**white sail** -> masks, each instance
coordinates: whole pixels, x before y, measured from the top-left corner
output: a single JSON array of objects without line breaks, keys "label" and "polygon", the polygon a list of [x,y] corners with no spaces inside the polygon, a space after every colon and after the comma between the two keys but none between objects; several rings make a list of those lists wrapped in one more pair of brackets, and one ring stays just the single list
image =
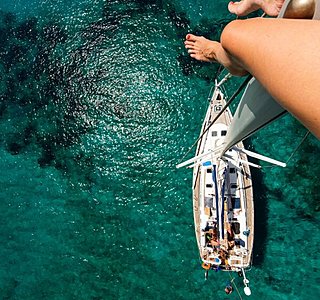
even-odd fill
[{"label": "white sail", "polygon": [[283,115],[286,111],[278,104],[255,78],[252,78],[246,88],[235,113],[227,134],[222,152],[224,153],[238,142],[243,140],[277,118]]}]

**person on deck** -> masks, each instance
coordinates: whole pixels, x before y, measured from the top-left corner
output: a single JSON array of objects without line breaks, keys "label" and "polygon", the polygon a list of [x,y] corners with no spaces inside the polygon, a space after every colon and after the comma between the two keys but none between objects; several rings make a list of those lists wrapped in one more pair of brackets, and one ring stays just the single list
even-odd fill
[{"label": "person on deck", "polygon": [[[251,19],[231,21],[223,30],[220,42],[212,41],[201,36],[187,34],[185,44],[191,57],[200,61],[211,62],[218,62],[228,69],[231,74],[238,76],[243,76],[249,73],[259,81],[276,101],[294,116],[317,137],[320,138],[320,78],[319,74],[320,64],[320,56],[319,52],[320,46],[320,22],[316,20],[273,18],[251,18]],[[260,8],[272,16],[277,16],[284,1],[280,0],[244,0],[235,3],[230,2],[228,7],[231,12],[242,16]]]},{"label": "person on deck", "polygon": [[230,223],[228,223],[227,226],[227,237],[228,249],[232,249],[235,245],[235,244],[234,237],[235,239],[234,233],[232,229],[232,227]]},{"label": "person on deck", "polygon": [[209,243],[214,249],[220,245],[219,241],[218,240],[217,231],[216,227],[215,229],[208,229],[210,230],[206,232],[207,239]]}]

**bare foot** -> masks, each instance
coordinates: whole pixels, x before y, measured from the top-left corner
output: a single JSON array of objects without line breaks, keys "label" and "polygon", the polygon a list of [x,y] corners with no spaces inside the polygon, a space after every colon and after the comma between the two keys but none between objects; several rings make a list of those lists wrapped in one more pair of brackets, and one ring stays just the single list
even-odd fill
[{"label": "bare foot", "polygon": [[219,47],[221,47],[220,43],[218,42],[207,39],[201,36],[197,36],[190,34],[186,35],[185,48],[188,49],[188,52],[192,58],[194,58],[197,60],[207,62],[215,62],[217,61],[215,53]]},{"label": "bare foot", "polygon": [[229,11],[239,16],[243,16],[248,15],[248,14],[261,8],[267,15],[272,16],[277,16],[279,13],[284,2],[284,0],[242,0],[239,2],[229,2],[228,7]]},{"label": "bare foot", "polygon": [[213,41],[205,38],[201,36],[196,36],[191,34],[187,34],[185,43],[185,47],[188,51],[191,57],[197,60],[207,62],[216,62],[221,64],[228,69],[231,74],[238,76],[243,76],[248,73],[226,52],[219,42]]}]

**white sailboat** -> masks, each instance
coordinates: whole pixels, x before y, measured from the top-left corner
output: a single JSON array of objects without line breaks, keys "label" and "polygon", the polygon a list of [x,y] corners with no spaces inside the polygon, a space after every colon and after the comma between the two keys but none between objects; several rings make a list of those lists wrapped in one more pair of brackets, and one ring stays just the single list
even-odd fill
[{"label": "white sailboat", "polygon": [[[225,99],[220,87],[228,76],[219,83],[216,83],[202,128],[195,157],[177,165],[178,168],[185,166],[193,167],[193,204],[195,231],[202,265],[206,271],[206,277],[210,269],[226,271],[235,271],[243,276],[244,292],[247,296],[252,295],[249,286],[249,281],[246,277],[245,270],[251,267],[254,235],[254,208],[252,184],[249,166],[260,167],[248,161],[247,156],[251,156],[282,167],[286,167],[286,164],[252,152],[244,149],[242,141],[268,124],[272,122],[286,113],[285,109],[279,105],[254,77],[250,80],[233,116],[228,108],[225,109]],[[320,19],[320,8],[318,1],[309,3],[286,0],[277,18],[303,18]],[[299,6],[305,7],[307,4],[307,10],[298,10]]]},{"label": "white sailboat", "polygon": [[[284,167],[284,163],[246,150],[243,145],[242,140],[266,124],[272,119],[283,114],[284,110],[263,90],[260,95],[261,85],[256,86],[255,81],[250,81],[241,100],[234,117],[226,106],[225,96],[220,87],[228,76],[219,83],[216,82],[202,127],[195,157],[176,166],[179,168],[185,166],[193,168],[193,204],[195,231],[200,257],[207,276],[210,269],[240,273],[243,277],[245,295],[250,295],[249,281],[246,277],[245,270],[251,267],[254,236],[254,206],[251,173],[249,167],[261,167],[248,161],[247,156],[251,156]],[[259,105],[251,107],[252,97],[256,98],[259,94],[262,99],[274,103],[274,110],[270,109],[267,117],[262,120],[256,117],[260,110]]]},{"label": "white sailboat", "polygon": [[223,156],[219,156],[233,117],[228,107],[221,115],[221,113],[226,101],[220,87],[216,84],[203,124],[196,151],[197,157],[177,166],[179,167],[192,164],[193,168],[193,205],[195,230],[202,266],[207,272],[211,269],[240,272],[250,267],[253,247],[254,227],[254,212],[251,176],[246,154],[240,150],[244,149],[242,142],[238,143],[236,148],[228,150]]},{"label": "white sailboat", "polygon": [[[245,272],[251,266],[254,235],[254,208],[252,184],[249,166],[261,167],[248,161],[247,157],[251,156],[282,167],[286,167],[286,164],[253,152],[246,150],[243,145],[242,141],[268,124],[274,121],[286,113],[285,109],[279,105],[256,79],[252,78],[248,83],[234,115],[225,106],[225,99],[220,87],[230,75],[228,75],[220,83],[216,82],[205,119],[203,123],[195,157],[176,166],[179,168],[184,166],[193,167],[193,206],[195,230],[202,265],[206,272],[206,278],[210,269],[226,271],[235,271],[243,276],[244,292],[247,296],[252,295]],[[308,1],[286,0],[277,18],[302,18],[320,20],[320,8],[319,1]]]}]

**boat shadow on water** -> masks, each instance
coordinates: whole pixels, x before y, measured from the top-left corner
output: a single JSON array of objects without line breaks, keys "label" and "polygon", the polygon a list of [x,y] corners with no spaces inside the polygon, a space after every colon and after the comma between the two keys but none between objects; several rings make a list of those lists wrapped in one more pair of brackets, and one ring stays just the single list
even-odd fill
[{"label": "boat shadow on water", "polygon": [[[256,267],[262,266],[264,262],[265,255],[265,251],[264,251],[267,240],[267,233],[268,235],[267,226],[267,222],[269,214],[267,203],[267,189],[263,182],[263,175],[260,169],[254,168],[250,168],[252,178],[253,186],[253,196],[255,208],[254,209],[254,222],[255,234],[253,248],[253,260],[252,265]],[[258,159],[251,158],[251,162],[258,164]],[[247,141],[244,146],[248,149],[250,142]]]}]

